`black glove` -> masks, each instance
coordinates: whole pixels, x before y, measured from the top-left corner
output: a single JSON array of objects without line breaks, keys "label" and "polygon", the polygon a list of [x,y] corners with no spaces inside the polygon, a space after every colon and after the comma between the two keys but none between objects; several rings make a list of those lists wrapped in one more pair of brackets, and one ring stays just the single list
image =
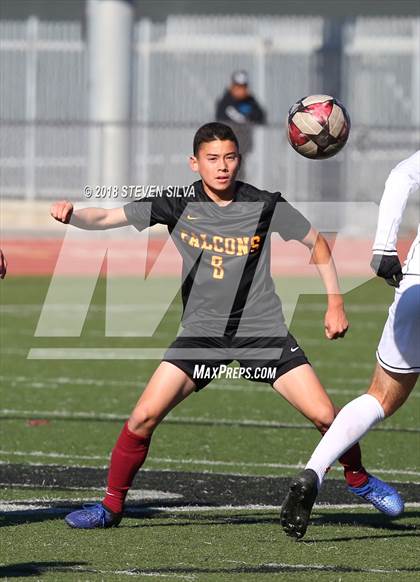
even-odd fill
[{"label": "black glove", "polygon": [[393,255],[389,255],[377,254],[375,253],[370,264],[374,272],[380,277],[384,278],[389,285],[393,287],[399,287],[399,284],[403,277],[401,264],[397,254]]}]

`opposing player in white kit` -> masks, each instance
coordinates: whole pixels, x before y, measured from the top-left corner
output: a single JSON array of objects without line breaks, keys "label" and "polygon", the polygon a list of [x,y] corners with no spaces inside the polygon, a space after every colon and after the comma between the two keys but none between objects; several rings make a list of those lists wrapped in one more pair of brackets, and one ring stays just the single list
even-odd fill
[{"label": "opposing player in white kit", "polygon": [[0,250],[0,279],[2,279],[5,277],[7,269],[7,262],[5,257],[1,249]]},{"label": "opposing player in white kit", "polygon": [[[326,471],[339,457],[381,420],[391,415],[405,402],[416,383],[420,370],[420,223],[417,235],[410,248],[404,267],[401,267],[396,248],[397,237],[401,219],[409,196],[420,188],[420,150],[391,170],[387,180],[381,202],[371,265],[376,273],[396,289],[395,294],[377,351],[377,365],[367,393],[351,401],[341,410],[315,450],[304,471],[291,482],[289,490],[282,507],[281,520],[283,528],[287,535],[300,538],[305,534],[312,508]],[[399,515],[405,507],[400,497],[389,495],[385,487],[383,494],[383,504],[388,515]],[[369,501],[369,487],[364,491],[357,492]]]}]

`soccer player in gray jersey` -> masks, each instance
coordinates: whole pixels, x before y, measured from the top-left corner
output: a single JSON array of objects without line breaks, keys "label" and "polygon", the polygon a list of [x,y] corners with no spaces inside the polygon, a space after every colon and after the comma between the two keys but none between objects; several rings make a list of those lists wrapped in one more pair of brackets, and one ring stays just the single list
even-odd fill
[{"label": "soccer player in gray jersey", "polygon": [[[116,209],[90,208],[74,211],[71,203],[64,201],[53,204],[51,214],[57,220],[84,229],[107,229],[132,225],[141,230],[158,223],[166,225],[183,259],[182,292],[184,308],[182,320],[183,330],[170,347],[141,395],[121,433],[112,452],[106,493],[102,503],[73,512],[65,518],[69,526],[77,528],[113,527],[120,523],[126,495],[135,475],[145,460],[153,432],[168,413],[194,391],[204,388],[211,380],[212,374],[197,378],[196,368],[216,370],[234,360],[250,371],[250,379],[267,382],[260,370],[275,370],[269,382],[274,389],[324,433],[335,417],[334,407],[304,353],[286,327],[281,307],[270,272],[270,233],[276,231],[286,240],[297,239],[310,250],[327,292],[327,309],[324,322],[326,337],[330,340],[345,336],[348,326],[335,269],[327,243],[302,215],[277,193],[269,193],[235,180],[240,164],[237,138],[230,128],[221,123],[209,123],[200,128],[195,135],[190,165],[192,170],[200,174],[201,180],[193,184],[194,197],[174,198],[167,192],[155,198],[138,200]],[[369,477],[362,465],[360,448],[357,443],[341,459],[349,486],[366,483]],[[389,495],[398,494],[390,487]]]},{"label": "soccer player in gray jersey", "polygon": [[[386,182],[380,206],[371,266],[377,275],[385,279],[387,283],[396,288],[394,301],[390,307],[389,313],[377,351],[377,364],[367,393],[353,400],[342,409],[314,452],[302,474],[292,481],[282,509],[282,525],[287,535],[300,538],[305,534],[311,510],[327,468],[380,421],[396,412],[409,396],[417,381],[420,370],[420,223],[417,235],[410,248],[404,267],[401,267],[396,248],[399,226],[409,196],[420,188],[420,150],[397,165],[391,172]],[[397,516],[403,512],[404,506],[401,499],[387,494],[387,489],[379,485],[375,488],[382,499],[381,505],[389,515]],[[366,485],[355,488],[354,492],[370,501],[372,493]],[[375,478],[371,476],[369,481],[374,482]]]}]

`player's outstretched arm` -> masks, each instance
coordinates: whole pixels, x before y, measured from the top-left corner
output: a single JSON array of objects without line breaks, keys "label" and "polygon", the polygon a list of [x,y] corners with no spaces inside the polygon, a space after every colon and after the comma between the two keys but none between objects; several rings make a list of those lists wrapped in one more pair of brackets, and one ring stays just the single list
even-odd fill
[{"label": "player's outstretched arm", "polygon": [[327,293],[328,301],[327,309],[324,320],[325,335],[329,339],[336,339],[344,336],[348,329],[349,325],[344,308],[344,301],[340,289],[336,270],[329,246],[324,238],[316,229],[312,228],[301,242],[311,250],[313,263],[315,264],[322,279]]},{"label": "player's outstretched arm", "polygon": [[97,208],[86,208],[74,211],[73,203],[63,200],[52,204],[50,212],[52,217],[56,220],[65,224],[69,223],[78,228],[89,230],[102,230],[126,226],[129,224],[123,207],[111,209]]},{"label": "player's outstretched arm", "polygon": [[7,271],[7,262],[5,257],[1,249],[0,250],[0,279],[4,279],[5,276]]}]

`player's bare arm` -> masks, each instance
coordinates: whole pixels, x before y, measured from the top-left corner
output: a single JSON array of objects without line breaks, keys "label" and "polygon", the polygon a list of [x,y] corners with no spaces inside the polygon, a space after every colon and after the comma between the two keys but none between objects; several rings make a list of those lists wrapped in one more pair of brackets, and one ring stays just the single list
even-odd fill
[{"label": "player's bare arm", "polygon": [[0,250],[0,279],[4,279],[5,276],[7,271],[7,262],[5,257],[1,249]]},{"label": "player's bare arm", "polygon": [[125,226],[129,224],[124,211],[123,207],[111,209],[99,208],[86,208],[75,211],[72,203],[64,200],[53,203],[50,213],[52,217],[56,220],[65,224],[69,223],[78,228],[88,230],[103,230]]},{"label": "player's bare arm", "polygon": [[349,325],[344,308],[344,301],[340,289],[336,269],[329,246],[325,238],[315,229],[311,228],[309,232],[301,242],[311,250],[313,263],[315,264],[322,279],[327,293],[327,309],[324,320],[325,335],[329,339],[335,339],[344,337],[348,329]]}]

